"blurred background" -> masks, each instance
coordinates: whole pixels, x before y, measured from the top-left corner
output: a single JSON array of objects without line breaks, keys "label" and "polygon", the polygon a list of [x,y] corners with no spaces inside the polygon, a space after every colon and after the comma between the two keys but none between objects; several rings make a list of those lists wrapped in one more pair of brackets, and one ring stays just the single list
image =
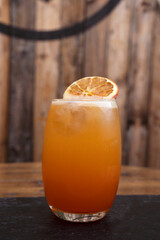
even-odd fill
[{"label": "blurred background", "polygon": [[48,0],[0,0],[0,162],[18,162],[41,161],[45,123],[52,98],[61,98],[66,87],[74,81],[85,76],[98,75],[110,78],[118,84],[120,92],[117,102],[119,106],[122,132],[123,150],[122,163],[126,165],[148,166],[160,169],[160,0]]}]

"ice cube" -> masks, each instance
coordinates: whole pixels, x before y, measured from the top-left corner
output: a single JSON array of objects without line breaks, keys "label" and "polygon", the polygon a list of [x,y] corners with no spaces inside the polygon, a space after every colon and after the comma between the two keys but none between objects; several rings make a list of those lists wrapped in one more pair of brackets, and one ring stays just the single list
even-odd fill
[{"label": "ice cube", "polygon": [[55,110],[54,108],[54,113],[53,120],[54,128],[64,134],[73,134],[77,133],[81,131],[84,125],[85,120],[86,116],[86,112],[85,108],[79,105],[77,104],[79,103],[68,103],[69,102],[56,106]]}]

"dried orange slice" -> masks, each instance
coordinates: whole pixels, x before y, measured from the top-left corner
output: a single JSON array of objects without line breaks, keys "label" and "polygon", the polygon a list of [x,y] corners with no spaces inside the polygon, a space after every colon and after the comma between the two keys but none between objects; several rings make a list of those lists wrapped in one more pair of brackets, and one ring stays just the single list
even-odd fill
[{"label": "dried orange slice", "polygon": [[102,77],[95,76],[93,77],[86,77],[76,81],[71,84],[65,91],[63,97],[64,99],[83,98],[97,98],[110,99],[115,98],[118,96],[119,90],[117,84],[112,81],[109,79]]}]

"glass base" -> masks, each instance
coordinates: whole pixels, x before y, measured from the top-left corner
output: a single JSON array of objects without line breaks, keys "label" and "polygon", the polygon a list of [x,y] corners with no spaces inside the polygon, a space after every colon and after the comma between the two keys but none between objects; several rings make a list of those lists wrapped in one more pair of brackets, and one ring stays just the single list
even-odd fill
[{"label": "glass base", "polygon": [[63,212],[53,208],[52,206],[49,206],[53,213],[58,217],[64,220],[72,222],[90,222],[99,220],[103,218],[109,210],[109,209],[105,211],[100,212],[91,214],[89,214],[69,213]]}]

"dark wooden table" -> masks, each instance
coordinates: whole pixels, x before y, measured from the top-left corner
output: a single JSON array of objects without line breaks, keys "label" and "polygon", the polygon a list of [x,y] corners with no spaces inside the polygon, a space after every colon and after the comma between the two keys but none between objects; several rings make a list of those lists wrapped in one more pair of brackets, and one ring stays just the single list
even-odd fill
[{"label": "dark wooden table", "polygon": [[1,221],[0,228],[0,240],[48,240],[53,239],[60,240],[64,239],[69,240],[121,240],[160,240],[160,170],[151,169],[140,167],[129,167],[123,166],[122,169],[118,193],[111,209],[104,219],[96,222],[82,224],[78,223],[71,223],[59,219],[50,211],[44,196],[41,172],[41,163],[18,163],[14,164],[0,164],[0,217]]},{"label": "dark wooden table", "polygon": [[[41,167],[41,163],[13,163],[9,164],[0,164],[0,197],[37,197],[44,196],[42,181]],[[118,194],[123,195],[133,195],[139,194],[137,195],[150,194],[160,194],[160,170],[153,169],[149,168],[140,167],[122,166],[121,176],[119,185]]]}]

